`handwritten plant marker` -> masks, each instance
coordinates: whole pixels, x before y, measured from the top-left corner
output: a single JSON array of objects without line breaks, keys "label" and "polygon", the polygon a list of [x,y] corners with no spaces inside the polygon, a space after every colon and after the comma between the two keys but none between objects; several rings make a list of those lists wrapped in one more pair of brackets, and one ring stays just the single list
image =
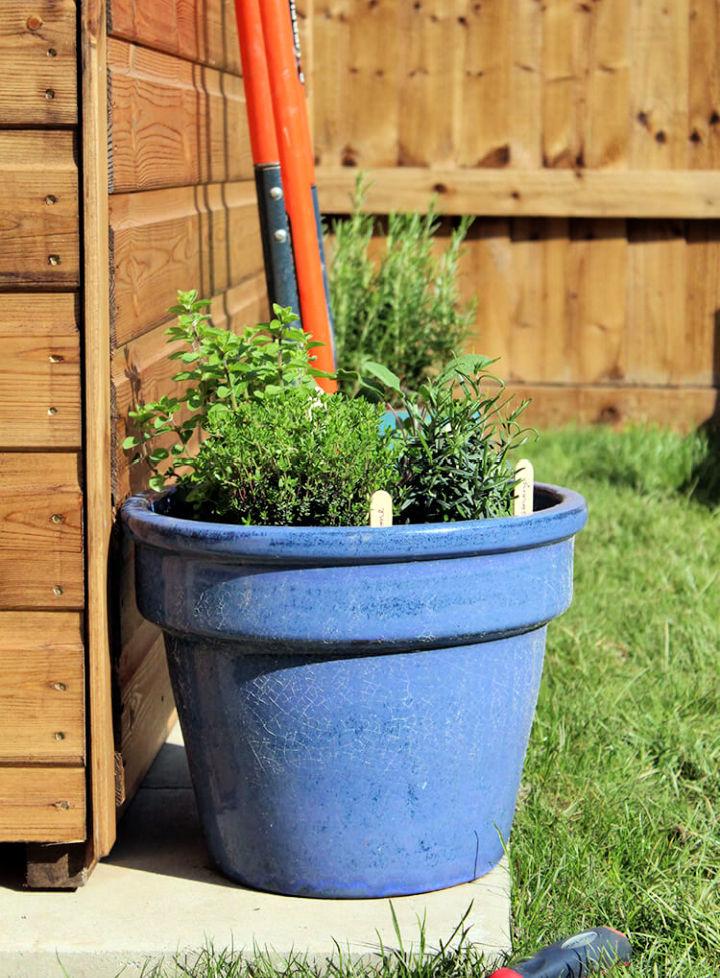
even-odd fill
[{"label": "handwritten plant marker", "polygon": [[533,513],[534,477],[534,471],[532,463],[527,459],[520,459],[516,465],[515,470],[516,482],[513,494],[513,516],[525,516]]},{"label": "handwritten plant marker", "polygon": [[393,520],[393,508],[392,499],[389,493],[384,490],[378,490],[372,494],[370,504],[370,527],[383,527],[392,526]]}]

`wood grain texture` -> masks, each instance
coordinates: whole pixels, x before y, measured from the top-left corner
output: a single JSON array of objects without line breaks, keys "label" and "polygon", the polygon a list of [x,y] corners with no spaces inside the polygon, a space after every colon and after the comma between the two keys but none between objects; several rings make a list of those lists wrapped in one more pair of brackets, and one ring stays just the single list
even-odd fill
[{"label": "wood grain texture", "polygon": [[689,48],[690,52],[688,90],[688,166],[697,169],[719,168],[720,164],[720,60],[717,52],[720,46],[720,9],[717,4],[708,0],[691,0],[689,19]]},{"label": "wood grain texture", "polygon": [[468,3],[464,12],[464,28],[461,34],[463,75],[460,82],[463,104],[457,120],[456,139],[456,161],[460,166],[501,168],[511,163],[510,131],[508,114],[512,69],[512,4],[504,0],[488,0],[482,4]]},{"label": "wood grain texture", "polygon": [[80,460],[74,453],[0,453],[0,609],[44,608],[81,609],[84,603],[82,524],[82,498],[79,475]]},{"label": "wood grain texture", "polygon": [[630,46],[631,0],[604,0],[586,6],[588,62],[584,105],[580,108],[584,134],[582,149],[585,165],[590,168],[624,168],[627,164],[630,128],[633,124],[628,107],[630,99]]},{"label": "wood grain texture", "polygon": [[681,388],[637,386],[537,385],[514,385],[510,389],[520,397],[530,397],[532,402],[524,418],[525,422],[542,430],[569,424],[607,424],[618,426],[648,422],[687,432],[691,431],[711,419],[717,422],[720,418],[717,388]]},{"label": "wood grain texture", "polygon": [[0,448],[81,448],[80,338],[77,324],[76,295],[69,293],[45,294],[2,293],[0,297],[0,421]]},{"label": "wood grain texture", "polygon": [[[399,4],[400,13],[397,25],[389,25],[383,45],[387,50],[393,43],[406,68],[399,82],[399,93],[394,100],[399,142],[398,163],[403,166],[443,165],[452,161],[454,153],[454,121],[458,114],[460,92],[455,67],[461,67],[456,58],[456,45],[461,36],[454,3],[443,0],[429,0],[421,4]],[[366,13],[360,8],[358,18],[364,17]],[[437,98],[442,88],[444,98]]]},{"label": "wood grain texture", "polygon": [[0,287],[75,287],[79,280],[79,235],[78,180],[73,132],[57,130],[0,130]]},{"label": "wood grain texture", "polygon": [[91,841],[71,843],[29,843],[26,848],[26,883],[29,888],[56,890],[74,890],[86,884],[97,862]]},{"label": "wood grain texture", "polygon": [[83,311],[85,331],[84,366],[85,398],[86,548],[88,669],[87,673],[90,744],[89,764],[92,823],[87,859],[89,864],[108,854],[116,838],[114,724],[109,630],[108,569],[112,525],[110,361],[109,283],[107,65],[106,40],[107,9],[104,0],[90,0],[82,7],[81,30],[82,74],[84,109],[82,123],[83,164],[84,300]]},{"label": "wood grain texture", "polygon": [[112,0],[109,4],[109,31],[112,36],[124,39],[196,62],[207,64],[236,74],[240,74],[240,59],[232,0],[119,0]]},{"label": "wood grain texture", "polygon": [[78,116],[76,46],[77,21],[75,0],[36,0],[31,4],[17,0],[4,0],[0,7],[0,61],[3,65],[3,84],[0,90],[0,125],[30,125],[59,126],[76,124]]},{"label": "wood grain texture", "polygon": [[70,612],[7,612],[0,612],[0,763],[9,762],[83,764],[85,759],[85,717],[84,646],[81,615]]},{"label": "wood grain texture", "polygon": [[113,196],[110,201],[111,266],[111,320],[115,344],[122,345],[168,319],[167,309],[175,303],[177,289],[197,288],[201,294],[212,296],[256,274],[262,267],[262,254],[254,182],[247,181],[239,184],[154,191],[141,194]]},{"label": "wood grain texture", "polygon": [[18,766],[0,766],[0,842],[81,842],[86,837],[86,792],[85,769],[80,767]]},{"label": "wood grain texture", "polygon": [[126,797],[132,798],[155,757],[165,741],[176,720],[175,707],[167,664],[163,637],[159,634],[157,640],[144,657],[142,662],[122,691],[121,726],[122,751]]},{"label": "wood grain texture", "polygon": [[108,51],[110,105],[110,190],[114,193],[245,179],[253,175],[244,95],[241,80],[235,76],[117,40],[110,40]]},{"label": "wood grain texture", "polygon": [[632,5],[631,32],[630,114],[632,121],[628,163],[633,167],[643,169],[684,168],[687,164],[688,134],[687,130],[689,51],[688,41],[689,23],[689,0],[673,0],[672,4],[661,0],[643,0]]},{"label": "wood grain texture", "polygon": [[[720,170],[659,170],[625,171],[613,169],[599,170],[536,169],[521,171],[490,169],[463,170],[418,168],[384,168],[368,171],[369,187],[364,209],[378,213],[388,213],[394,210],[425,211],[434,196],[438,213],[450,215],[475,214],[485,216],[561,217],[720,218]],[[354,172],[345,167],[318,167],[318,183],[322,210],[329,213],[347,212],[355,178]]]}]

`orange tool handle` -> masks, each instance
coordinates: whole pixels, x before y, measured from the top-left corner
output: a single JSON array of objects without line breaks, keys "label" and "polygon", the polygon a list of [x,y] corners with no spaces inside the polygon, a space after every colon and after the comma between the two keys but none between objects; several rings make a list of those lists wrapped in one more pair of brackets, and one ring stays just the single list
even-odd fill
[{"label": "orange tool handle", "polygon": [[[308,151],[310,140],[306,103],[297,72],[291,21],[287,0],[260,0],[260,7],[275,126],[286,206],[290,223],[303,328],[323,345],[314,350],[315,364],[321,371],[334,372],[332,336],[323,280],[320,250],[312,193],[312,158]],[[322,379],[318,382],[329,393],[338,389],[334,381]]]},{"label": "orange tool handle", "polygon": [[259,0],[235,0],[235,9],[242,61],[242,66],[248,121],[254,165],[276,164],[279,159],[268,69],[265,53],[265,44],[262,25]]}]

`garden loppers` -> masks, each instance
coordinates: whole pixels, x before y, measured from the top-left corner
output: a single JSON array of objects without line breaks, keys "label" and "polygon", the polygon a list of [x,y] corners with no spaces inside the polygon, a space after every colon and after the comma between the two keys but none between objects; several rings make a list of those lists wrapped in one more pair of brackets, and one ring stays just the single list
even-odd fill
[{"label": "garden loppers", "polygon": [[300,313],[292,245],[284,198],[264,41],[260,11],[260,0],[235,0],[235,6],[254,168],[267,287],[270,303],[292,308],[296,315]]},{"label": "garden loppers", "polygon": [[[295,43],[291,16],[287,0],[260,0],[260,9],[278,149],[286,207],[290,225],[303,329],[321,344],[314,351],[316,368],[334,373],[333,341],[321,259],[321,241],[313,198],[314,173],[308,118],[303,86],[298,74]],[[328,392],[336,391],[336,381],[321,377],[318,382]]]},{"label": "garden loppers", "polygon": [[618,963],[628,964],[631,956],[631,947],[626,935],[611,928],[602,926],[591,930],[576,934],[564,940],[545,947],[532,957],[511,967],[503,967],[493,973],[489,978],[584,978],[594,972],[603,972]]}]

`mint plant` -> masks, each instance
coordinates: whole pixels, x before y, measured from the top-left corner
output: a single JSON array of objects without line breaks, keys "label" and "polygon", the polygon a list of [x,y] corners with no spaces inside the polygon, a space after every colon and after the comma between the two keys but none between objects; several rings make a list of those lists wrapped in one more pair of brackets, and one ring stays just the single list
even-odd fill
[{"label": "mint plant", "polygon": [[[207,312],[209,302],[199,298],[195,290],[178,293],[178,304],[169,310],[177,316],[177,322],[166,331],[169,340],[182,345],[167,356],[183,366],[171,379],[185,384],[185,390],[178,396],[166,395],[155,401],[137,405],[128,415],[137,433],[124,439],[123,449],[138,449],[133,461],[147,460],[151,470],[150,488],[159,490],[193,463],[193,455],[187,447],[196,432],[202,435],[211,420],[237,411],[245,400],[261,400],[290,386],[298,386],[310,391],[316,391],[315,379],[327,375],[312,366],[312,350],[319,345],[295,325],[298,319],[291,309],[273,305],[274,318],[268,323],[248,327],[241,333],[214,327]],[[152,446],[158,437],[169,434],[176,438],[170,448]],[[167,463],[162,474],[158,469],[162,463]]]}]

